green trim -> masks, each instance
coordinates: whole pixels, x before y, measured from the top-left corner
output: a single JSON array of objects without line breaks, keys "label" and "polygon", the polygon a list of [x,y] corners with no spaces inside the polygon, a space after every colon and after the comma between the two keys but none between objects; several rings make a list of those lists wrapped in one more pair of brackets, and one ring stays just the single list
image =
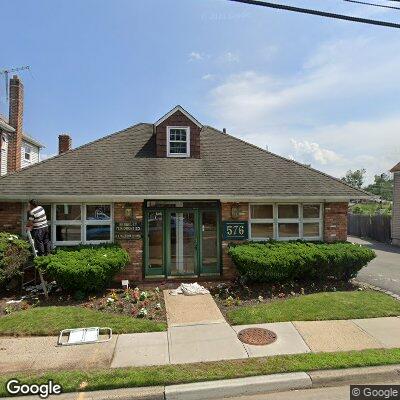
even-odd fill
[{"label": "green trim", "polygon": [[[151,278],[156,276],[168,278],[181,277],[196,277],[204,275],[215,276],[220,275],[221,271],[221,226],[220,207],[216,208],[148,208],[144,210],[144,256],[143,254],[145,278]],[[194,273],[171,275],[171,213],[185,212],[194,214],[195,241],[196,253],[194,256],[195,266]],[[161,213],[163,222],[163,266],[159,268],[149,268],[149,214],[154,212]],[[204,267],[202,263],[203,234],[202,229],[202,216],[204,212],[216,212],[216,226],[217,230],[216,234],[217,246],[217,261],[216,265]]]}]

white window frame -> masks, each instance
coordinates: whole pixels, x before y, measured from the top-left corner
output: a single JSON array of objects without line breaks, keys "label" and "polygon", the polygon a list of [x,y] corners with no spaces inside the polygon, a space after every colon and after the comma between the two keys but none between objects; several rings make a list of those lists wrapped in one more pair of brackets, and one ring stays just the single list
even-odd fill
[{"label": "white window frame", "polygon": [[[315,202],[308,202],[304,203],[296,202],[288,202],[270,203],[266,202],[264,203],[249,203],[249,219],[248,223],[249,229],[249,239],[256,241],[265,241],[271,239],[267,237],[263,238],[253,238],[251,234],[251,228],[253,223],[273,223],[273,240],[287,241],[294,240],[316,241],[323,240],[323,203]],[[273,205],[273,219],[262,219],[252,218],[251,213],[251,205]],[[296,223],[299,227],[299,235],[296,237],[279,237],[279,223]],[[297,205],[299,213],[297,218],[279,218],[278,211],[278,205]],[[303,205],[319,205],[319,218],[303,218]],[[305,237],[303,223],[319,223],[319,236],[309,237]]]},{"label": "white window frame", "polygon": [[[79,203],[67,202],[65,203],[53,203],[52,207],[51,224],[52,240],[53,245],[58,246],[75,246],[83,244],[84,245],[93,245],[107,243],[113,243],[114,239],[114,208],[112,203],[93,202],[89,203]],[[81,241],[56,241],[56,226],[81,226]],[[70,220],[56,220],[56,205],[79,205],[81,208],[81,219],[72,221]],[[110,205],[110,220],[86,220],[87,211],[86,210],[87,205]],[[94,225],[100,226],[103,225],[110,225],[110,240],[86,240],[86,227]]]},{"label": "white window frame", "polygon": [[[273,238],[265,237],[262,238],[258,237],[251,240],[263,241],[267,241],[267,240],[276,238],[276,226],[274,217],[275,215],[275,205],[272,203],[252,203],[250,204],[249,205],[249,237],[252,238],[251,233],[252,224],[268,223],[272,223],[273,225]],[[273,210],[273,218],[252,218],[251,215],[251,207],[255,205],[265,205],[272,206]]]},{"label": "white window frame", "polygon": [[[302,218],[302,208],[300,203],[277,203],[276,206],[276,214],[277,226],[276,230],[277,234],[277,240],[286,241],[302,239],[302,226],[301,222]],[[281,223],[292,224],[297,224],[298,226],[298,236],[285,237],[281,237],[279,234],[279,224]],[[296,218],[279,218],[279,206],[285,206],[287,205],[297,205],[298,209],[298,217]]]},{"label": "white window frame", "polygon": [[[30,163],[32,162],[32,147],[26,144],[23,144],[24,161]],[[26,158],[27,155],[29,155],[29,158]],[[28,150],[30,151],[27,151]]]},{"label": "white window frame", "polygon": [[[170,157],[185,158],[190,157],[190,127],[188,126],[167,126],[167,156]],[[178,129],[185,130],[186,132],[186,141],[178,141],[174,140],[171,142],[186,143],[186,153],[171,153],[170,150],[170,131],[174,129]]]}]

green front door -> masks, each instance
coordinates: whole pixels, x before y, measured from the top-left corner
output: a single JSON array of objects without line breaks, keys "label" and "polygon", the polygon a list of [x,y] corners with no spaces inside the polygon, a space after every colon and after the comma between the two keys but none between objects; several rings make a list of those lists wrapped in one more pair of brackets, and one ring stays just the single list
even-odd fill
[{"label": "green front door", "polygon": [[166,277],[189,276],[212,275],[219,274],[220,258],[219,219],[218,210],[185,209],[175,208],[172,209],[146,210],[145,215],[145,272],[147,277]]}]

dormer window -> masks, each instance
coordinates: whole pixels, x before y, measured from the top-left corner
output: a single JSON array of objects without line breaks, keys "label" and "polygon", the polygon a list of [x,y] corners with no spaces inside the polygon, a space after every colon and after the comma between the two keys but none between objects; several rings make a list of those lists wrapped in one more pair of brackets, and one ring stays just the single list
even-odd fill
[{"label": "dormer window", "polygon": [[190,127],[172,126],[167,126],[167,157],[190,157]]}]

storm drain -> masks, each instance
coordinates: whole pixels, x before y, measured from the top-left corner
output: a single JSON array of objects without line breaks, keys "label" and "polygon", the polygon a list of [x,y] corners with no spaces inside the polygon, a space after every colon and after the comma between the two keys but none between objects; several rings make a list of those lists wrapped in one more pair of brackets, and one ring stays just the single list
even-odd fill
[{"label": "storm drain", "polygon": [[242,330],[238,333],[238,337],[240,341],[247,344],[254,345],[267,345],[272,343],[276,341],[277,337],[276,333],[266,329],[262,328],[248,328]]}]

